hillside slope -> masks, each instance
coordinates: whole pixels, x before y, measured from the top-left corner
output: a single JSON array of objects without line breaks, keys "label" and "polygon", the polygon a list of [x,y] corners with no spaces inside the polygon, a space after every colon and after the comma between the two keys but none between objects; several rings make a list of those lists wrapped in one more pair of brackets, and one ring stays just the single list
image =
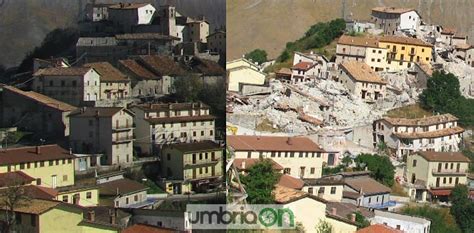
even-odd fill
[{"label": "hillside slope", "polygon": [[[256,48],[264,48],[268,53],[270,58],[277,57],[287,42],[297,40],[311,25],[321,21],[328,21],[342,16],[342,0],[235,0],[227,2],[227,29],[228,33],[227,50],[227,59],[233,59],[238,58],[247,52]],[[417,9],[427,23],[432,23],[455,27],[460,31],[474,38],[474,16],[471,12],[474,8],[474,0],[346,0],[345,13],[348,17],[351,13],[353,18],[366,20],[370,18],[370,9],[376,6],[388,6],[409,7]]]},{"label": "hillside slope", "polygon": [[[88,1],[86,0],[0,0],[0,63],[8,67],[18,65],[24,57],[27,52],[31,51],[34,47],[39,45],[47,33],[56,28],[61,27],[74,26],[82,10]],[[192,16],[205,15],[213,27],[219,27],[225,24],[225,0],[120,0],[96,0],[96,2],[145,2],[156,3],[156,5],[167,4],[175,5],[180,12],[186,15]]]}]

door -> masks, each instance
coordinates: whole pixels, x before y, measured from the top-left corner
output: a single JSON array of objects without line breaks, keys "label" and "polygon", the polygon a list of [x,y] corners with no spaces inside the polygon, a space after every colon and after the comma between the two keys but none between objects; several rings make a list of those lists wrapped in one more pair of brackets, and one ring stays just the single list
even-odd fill
[{"label": "door", "polygon": [[57,186],[57,177],[58,176],[54,175],[52,177],[52,181],[51,185],[52,183],[52,188],[56,188]]},{"label": "door", "polygon": [[335,155],[336,154],[330,153],[328,156],[328,164],[329,166],[333,166],[334,165]]},{"label": "door", "polygon": [[79,159],[79,171],[83,171],[86,170],[87,163],[87,159],[86,158],[83,158]]}]

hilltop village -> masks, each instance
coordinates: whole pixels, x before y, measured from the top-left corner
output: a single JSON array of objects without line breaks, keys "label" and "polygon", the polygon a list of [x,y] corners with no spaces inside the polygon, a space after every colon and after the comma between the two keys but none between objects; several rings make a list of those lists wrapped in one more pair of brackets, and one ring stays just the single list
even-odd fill
[{"label": "hilltop village", "polygon": [[[1,225],[2,232],[113,232],[132,233],[155,232],[183,232],[186,225],[184,203],[225,203],[222,181],[223,171],[224,133],[224,80],[225,70],[219,63],[225,56],[225,30],[209,24],[205,17],[188,17],[171,5],[157,5],[146,3],[132,3],[102,4],[88,3],[84,17],[78,21],[79,37],[75,43],[75,57],[33,57],[28,71],[17,75],[23,80],[0,84],[0,175]],[[221,94],[222,104],[215,98]]]},{"label": "hilltop village", "polygon": [[[292,210],[302,232],[473,232],[467,225],[473,218],[459,210],[473,204],[474,188],[472,164],[474,138],[472,133],[474,106],[474,47],[469,44],[469,38],[451,27],[426,24],[416,10],[390,7],[377,7],[372,9],[369,21],[335,19],[331,22],[314,24],[299,40],[288,43],[280,56],[274,60],[267,60],[265,51],[257,49],[238,59],[226,62],[227,78],[227,137],[229,189],[235,203],[279,203]],[[260,186],[274,187],[267,192]],[[259,175],[265,170],[269,175]],[[433,216],[448,216],[441,219]]]}]

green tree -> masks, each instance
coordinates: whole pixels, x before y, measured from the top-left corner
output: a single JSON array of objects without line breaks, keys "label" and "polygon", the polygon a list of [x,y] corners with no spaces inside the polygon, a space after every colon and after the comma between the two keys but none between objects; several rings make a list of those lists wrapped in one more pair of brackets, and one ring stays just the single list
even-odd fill
[{"label": "green tree", "polygon": [[317,233],[332,233],[332,225],[328,222],[324,220],[321,220],[320,218],[318,225],[317,224],[316,229]]},{"label": "green tree", "polygon": [[260,49],[256,49],[252,51],[244,55],[247,59],[251,59],[254,62],[258,62],[256,63],[261,64],[267,61],[267,52],[264,50]]},{"label": "green tree", "polygon": [[248,195],[247,202],[251,204],[274,204],[274,198],[272,192],[279,178],[279,174],[273,168],[273,163],[269,160],[263,159],[258,162],[249,168],[247,175],[241,177],[241,181],[244,185]]},{"label": "green tree", "polygon": [[452,206],[450,210],[451,213],[454,217],[457,223],[463,232],[468,233],[474,232],[474,204],[469,198],[469,190],[467,186],[463,185],[457,185],[452,191],[450,198],[451,202],[452,202]]},{"label": "green tree", "polygon": [[353,163],[353,159],[348,155],[346,156],[344,156],[341,162],[342,162],[342,164],[346,167],[348,167]]},{"label": "green tree", "polygon": [[422,107],[433,112],[446,113],[450,113],[458,117],[461,124],[468,126],[474,125],[474,99],[467,99],[461,95],[459,80],[453,73],[447,73],[443,72],[434,72],[433,76],[428,80],[427,87],[419,96],[420,102]]},{"label": "green tree", "polygon": [[431,233],[447,233],[445,232],[454,233],[461,233],[461,231],[456,223],[454,218],[450,213],[449,209],[443,208],[432,207],[428,205],[422,206],[407,206],[402,209],[401,212],[408,215],[412,216],[423,217],[431,220]]},{"label": "green tree", "polygon": [[358,170],[362,170],[366,168],[371,171],[371,177],[380,182],[386,185],[391,187],[393,185],[394,181],[395,168],[388,157],[384,156],[368,154],[360,154],[355,160],[356,165]]},{"label": "green tree", "polygon": [[[356,222],[358,226],[358,228],[362,228],[366,227],[370,225],[370,221],[369,221],[362,215],[360,211],[355,211],[357,212],[354,212],[356,218]],[[348,216],[349,220],[351,216]]]}]

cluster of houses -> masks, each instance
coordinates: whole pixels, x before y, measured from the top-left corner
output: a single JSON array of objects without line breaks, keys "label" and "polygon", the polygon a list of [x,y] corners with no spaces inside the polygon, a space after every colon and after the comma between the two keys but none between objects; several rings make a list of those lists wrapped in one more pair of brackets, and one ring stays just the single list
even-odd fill
[{"label": "cluster of houses", "polygon": [[[331,225],[334,232],[430,232],[430,220],[399,214],[394,211],[405,203],[412,202],[430,203],[447,202],[454,187],[459,184],[470,186],[469,165],[471,160],[461,153],[464,130],[458,123],[458,118],[450,114],[438,114],[419,118],[383,117],[372,122],[367,131],[368,148],[374,151],[382,148],[391,154],[394,160],[404,161],[403,176],[397,173],[396,182],[400,184],[408,197],[400,199],[392,194],[392,189],[371,178],[369,171],[343,172],[322,176],[323,167],[330,168],[340,165],[347,152],[347,148],[323,147],[314,142],[325,135],[319,135],[317,140],[312,136],[283,136],[257,135],[244,132],[238,135],[234,129],[231,135],[227,135],[227,146],[233,157],[229,160],[238,172],[236,175],[246,176],[250,168],[262,160],[268,160],[280,177],[273,191],[275,202],[290,208],[308,232],[315,232],[319,221],[325,221]],[[471,54],[473,50],[467,42],[468,38],[452,29],[440,26],[424,25],[417,10],[391,7],[377,7],[372,9],[371,20],[367,22],[357,21],[347,22],[347,33],[338,39],[334,57],[330,58],[311,52],[295,52],[290,67],[281,69],[269,75],[262,72],[262,66],[244,58],[227,62],[227,79],[228,99],[239,104],[250,104],[249,96],[263,93],[253,90],[271,89],[279,86],[269,86],[270,79],[275,78],[291,90],[304,96],[303,89],[298,90],[298,84],[305,83],[309,86],[321,79],[332,80],[342,84],[347,92],[370,104],[383,101],[387,94],[388,82],[382,78],[380,72],[401,74],[405,71],[416,72],[422,71],[428,79],[432,74],[432,66],[438,54],[444,59],[451,59],[441,54],[446,51],[465,61],[467,65],[474,66]],[[372,225],[358,231],[354,213],[362,214]],[[289,97],[288,91],[280,90]],[[277,105],[276,110],[285,109]],[[474,195],[471,187],[470,196]]]},{"label": "cluster of houses", "polygon": [[[71,63],[65,58],[34,59],[31,77],[23,88],[0,83],[0,126],[3,140],[14,134],[25,132],[32,135],[20,144],[2,143],[0,150],[0,198],[8,198],[14,188],[21,188],[20,200],[10,210],[2,204],[2,213],[9,213],[15,221],[14,229],[18,232],[180,232],[185,230],[184,212],[171,222],[167,216],[153,217],[154,221],[143,220],[160,205],[162,200],[171,195],[188,195],[211,192],[221,188],[223,165],[223,145],[215,122],[217,117],[212,114],[209,106],[201,102],[177,102],[172,98],[176,90],[175,81],[180,78],[197,78],[205,85],[220,85],[226,71],[218,64],[219,56],[225,56],[225,31],[219,29],[210,34],[210,26],[204,17],[197,19],[181,15],[173,6],[161,6],[157,8],[147,3],[90,4],[86,8],[84,19],[79,22],[80,37],[76,44],[77,60]],[[134,175],[145,164],[152,164],[155,170],[149,180]],[[57,219],[64,220],[65,224],[57,224]]]}]

